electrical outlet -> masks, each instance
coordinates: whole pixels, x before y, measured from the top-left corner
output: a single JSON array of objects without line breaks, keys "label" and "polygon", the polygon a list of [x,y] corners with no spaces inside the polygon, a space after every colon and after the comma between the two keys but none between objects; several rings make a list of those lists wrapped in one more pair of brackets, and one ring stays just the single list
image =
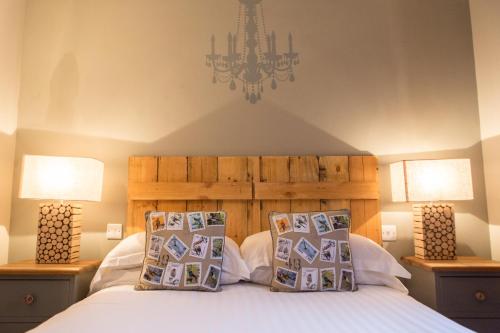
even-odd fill
[{"label": "electrical outlet", "polygon": [[107,224],[107,229],[106,236],[108,240],[118,240],[122,239],[122,224]]},{"label": "electrical outlet", "polygon": [[397,239],[397,229],[396,225],[382,225],[382,240],[385,241],[396,241]]}]

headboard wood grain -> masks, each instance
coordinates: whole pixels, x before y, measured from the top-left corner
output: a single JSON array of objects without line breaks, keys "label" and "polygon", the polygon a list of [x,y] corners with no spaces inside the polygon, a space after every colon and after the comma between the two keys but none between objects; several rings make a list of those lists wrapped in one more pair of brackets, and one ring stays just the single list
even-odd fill
[{"label": "headboard wood grain", "polygon": [[239,244],[249,235],[269,229],[267,218],[270,211],[281,211],[292,212],[329,210],[346,208],[351,210],[352,219],[351,232],[365,236],[381,244],[381,228],[379,204],[377,157],[369,156],[224,156],[219,157],[189,156],[146,156],[129,158],[128,199],[128,216],[126,233],[130,234],[145,230],[144,214],[146,210],[183,211],[206,211],[222,209],[228,213],[226,234]]}]

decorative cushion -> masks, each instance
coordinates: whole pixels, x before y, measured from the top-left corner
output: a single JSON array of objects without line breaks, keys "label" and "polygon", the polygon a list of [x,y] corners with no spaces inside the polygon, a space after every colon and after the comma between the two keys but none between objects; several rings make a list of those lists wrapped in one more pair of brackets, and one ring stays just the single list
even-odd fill
[{"label": "decorative cushion", "polygon": [[146,254],[139,282],[136,286],[136,290],[167,289],[198,290],[215,291],[219,290],[222,268],[226,214],[222,211],[212,212],[168,212],[150,211],[145,214],[146,220]]},{"label": "decorative cushion", "polygon": [[273,278],[271,284],[271,291],[352,291],[357,290],[354,276],[349,239],[350,214],[348,210],[335,211],[300,213],[282,213],[274,212],[269,215],[270,228],[273,241]]},{"label": "decorative cushion", "polygon": [[[351,233],[349,237],[353,262],[354,272],[357,285],[365,284],[368,285],[380,285],[399,290],[407,294],[408,290],[406,288],[397,277],[409,279],[411,275],[390,253],[381,246],[370,239],[363,236]],[[273,272],[272,262],[273,254],[273,243],[270,230],[248,236],[242,243],[240,248],[243,259],[248,267],[250,275],[250,281],[257,284],[270,285],[272,280]],[[223,263],[226,264],[226,256]]]}]

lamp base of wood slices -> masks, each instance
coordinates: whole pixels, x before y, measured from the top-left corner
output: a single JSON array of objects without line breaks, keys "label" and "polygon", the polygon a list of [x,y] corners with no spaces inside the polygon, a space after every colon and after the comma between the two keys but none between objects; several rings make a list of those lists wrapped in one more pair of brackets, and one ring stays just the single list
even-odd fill
[{"label": "lamp base of wood slices", "polygon": [[413,205],[414,223],[414,233],[415,255],[418,258],[428,260],[456,260],[456,240],[455,229],[454,204],[442,203],[444,204],[417,204]]},{"label": "lamp base of wood slices", "polygon": [[77,204],[69,203],[45,203],[40,205],[37,242],[36,263],[43,264],[50,264],[59,263],[64,264],[78,262],[80,253],[81,226],[82,214],[82,206]]}]

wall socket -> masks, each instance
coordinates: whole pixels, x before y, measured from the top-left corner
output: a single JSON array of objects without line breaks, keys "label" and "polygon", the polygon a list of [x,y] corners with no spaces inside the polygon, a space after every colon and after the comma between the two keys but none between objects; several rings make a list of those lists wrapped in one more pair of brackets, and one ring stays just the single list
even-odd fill
[{"label": "wall socket", "polygon": [[107,224],[107,229],[106,236],[108,240],[118,240],[122,239],[122,224]]},{"label": "wall socket", "polygon": [[396,241],[397,239],[397,229],[396,225],[382,225],[382,240],[387,242]]}]

